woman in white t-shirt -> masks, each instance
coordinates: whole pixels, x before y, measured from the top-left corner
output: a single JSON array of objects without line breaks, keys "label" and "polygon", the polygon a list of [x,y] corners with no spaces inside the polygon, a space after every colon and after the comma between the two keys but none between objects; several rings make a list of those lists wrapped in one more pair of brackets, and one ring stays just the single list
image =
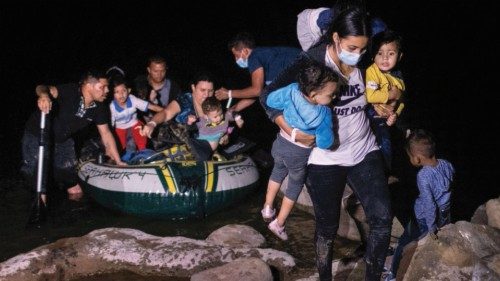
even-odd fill
[{"label": "woman in white t-shirt", "polygon": [[[364,110],[367,104],[364,94],[365,88],[362,72],[355,66],[366,49],[370,35],[369,19],[361,9],[351,8],[337,15],[322,38],[322,42],[301,55],[323,63],[338,73],[341,78],[338,85],[339,92],[333,106],[335,135],[339,142],[338,148],[331,150],[313,148],[308,162],[306,186],[314,206],[316,225],[315,235],[316,263],[321,280],[331,280],[333,247],[333,243],[338,229],[342,196],[346,183],[352,188],[363,206],[370,229],[365,256],[366,266],[365,280],[380,280],[390,239],[392,220],[390,201],[383,160]],[[285,122],[281,111],[266,106],[266,100],[270,92],[291,82],[301,65],[301,59],[282,73],[261,94],[260,99],[269,117],[286,133],[290,135],[292,128]],[[298,132],[295,139],[303,144],[312,145],[315,137]]]}]

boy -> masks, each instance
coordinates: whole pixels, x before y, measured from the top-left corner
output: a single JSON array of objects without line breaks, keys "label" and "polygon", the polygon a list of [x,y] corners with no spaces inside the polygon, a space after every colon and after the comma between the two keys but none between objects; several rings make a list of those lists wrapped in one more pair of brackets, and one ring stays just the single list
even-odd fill
[{"label": "boy", "polygon": [[450,185],[452,184],[455,171],[451,163],[443,159],[437,159],[435,155],[435,143],[431,135],[425,130],[419,129],[412,132],[408,138],[407,151],[411,164],[416,167],[422,167],[417,175],[417,184],[419,191],[419,195],[415,202],[414,210],[421,234],[421,237],[428,233],[433,233],[441,227],[450,223],[450,194],[451,196]]}]

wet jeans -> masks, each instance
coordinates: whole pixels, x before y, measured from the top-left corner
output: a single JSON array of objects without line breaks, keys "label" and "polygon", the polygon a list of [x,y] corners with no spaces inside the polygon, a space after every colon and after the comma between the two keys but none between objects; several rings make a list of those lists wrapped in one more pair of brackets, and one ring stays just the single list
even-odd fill
[{"label": "wet jeans", "polygon": [[406,226],[404,227],[404,231],[398,240],[398,244],[396,248],[394,253],[390,270],[392,272],[393,276],[397,276],[397,273],[402,256],[403,250],[406,245],[415,240],[417,240],[420,235],[419,227],[416,223],[414,217],[408,221]]},{"label": "wet jeans", "polygon": [[364,209],[370,229],[365,256],[366,268],[365,279],[379,281],[382,272],[389,243],[392,224],[392,216],[387,181],[384,171],[384,164],[380,151],[374,151],[366,155],[363,161],[354,166],[349,167],[330,165],[309,165],[306,185],[314,207],[316,224],[315,235],[316,263],[321,281],[332,280],[332,266],[333,244],[339,225],[340,212],[342,196],[346,183],[350,185]]}]

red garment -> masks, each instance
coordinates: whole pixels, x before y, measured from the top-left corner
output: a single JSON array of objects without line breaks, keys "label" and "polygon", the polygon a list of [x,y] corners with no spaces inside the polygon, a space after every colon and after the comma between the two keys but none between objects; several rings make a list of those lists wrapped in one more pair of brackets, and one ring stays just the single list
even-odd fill
[{"label": "red garment", "polygon": [[126,147],[126,141],[127,133],[130,129],[131,130],[132,136],[136,145],[138,150],[142,150],[146,148],[147,141],[147,137],[145,136],[141,136],[140,133],[140,129],[143,124],[140,120],[138,122],[129,128],[125,129],[114,128],[117,135],[122,148],[123,149],[127,148]]}]

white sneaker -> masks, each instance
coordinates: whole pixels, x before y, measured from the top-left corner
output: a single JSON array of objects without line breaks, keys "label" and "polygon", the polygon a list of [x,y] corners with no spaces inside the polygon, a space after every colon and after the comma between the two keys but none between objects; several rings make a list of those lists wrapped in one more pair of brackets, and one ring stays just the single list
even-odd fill
[{"label": "white sneaker", "polygon": [[396,279],[394,275],[390,270],[383,280],[386,281],[395,281]]},{"label": "white sneaker", "polygon": [[274,220],[275,214],[275,209],[272,209],[269,205],[265,205],[261,212],[263,219],[266,222],[270,222],[273,218]]},{"label": "white sneaker", "polygon": [[288,239],[288,235],[287,234],[284,226],[279,226],[278,223],[277,219],[274,219],[270,224],[269,222],[268,229],[281,239],[285,241]]}]

